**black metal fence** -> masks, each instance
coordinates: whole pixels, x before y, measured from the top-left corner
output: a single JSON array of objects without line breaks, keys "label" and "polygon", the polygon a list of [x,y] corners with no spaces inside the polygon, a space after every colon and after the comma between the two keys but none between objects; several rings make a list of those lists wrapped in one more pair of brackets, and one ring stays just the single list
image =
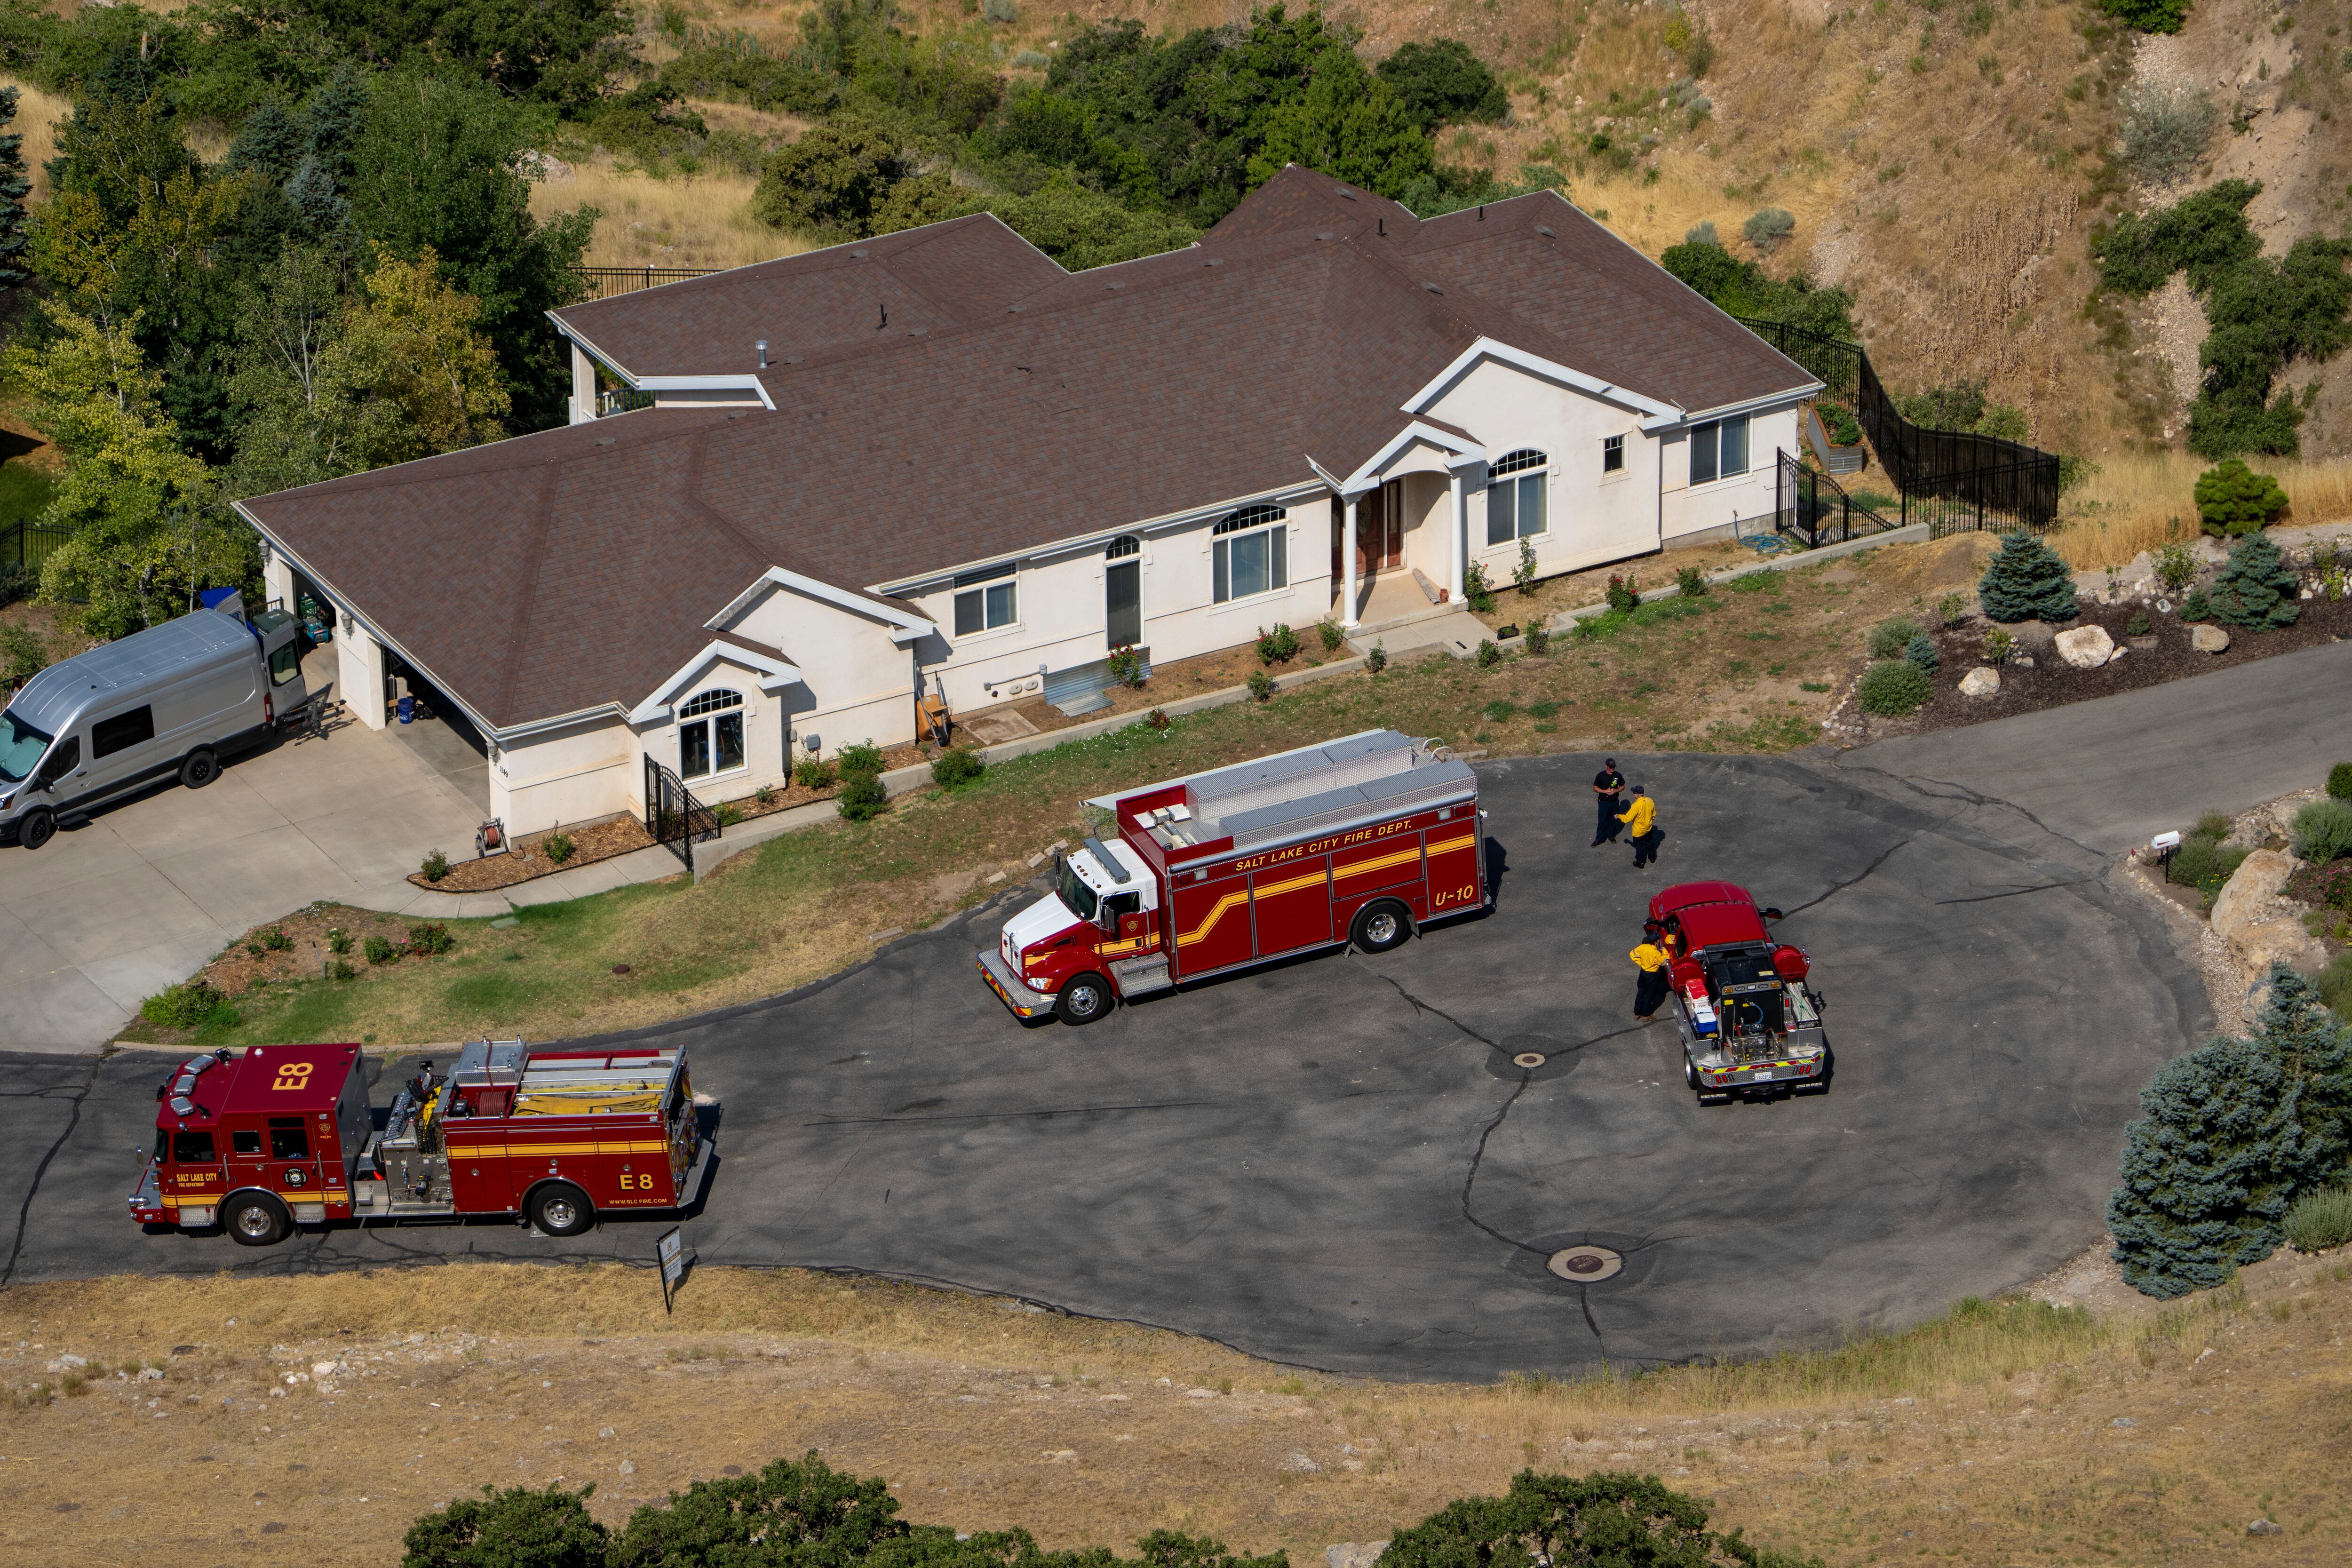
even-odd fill
[{"label": "black metal fence", "polygon": [[1971,530],[2007,531],[2021,527],[2047,528],[2057,520],[2060,484],[2058,456],[2005,438],[1921,427],[1903,416],[1875,374],[1865,349],[1780,322],[1736,318],[1824,383],[1832,395],[1853,401],[1858,421],[1901,498],[1901,522],[1927,521],[1935,536]]},{"label": "black metal fence", "polygon": [[647,267],[635,268],[623,268],[583,267],[573,269],[586,285],[586,298],[600,300],[667,284],[707,276],[715,269]]},{"label": "black metal fence", "polygon": [[49,553],[71,537],[71,530],[39,524],[28,521],[0,526],[0,572],[21,570],[37,575]]},{"label": "black metal fence", "polygon": [[1884,531],[1899,526],[1878,512],[1853,500],[1835,480],[1824,473],[1804,467],[1796,457],[1785,451],[1779,453],[1776,480],[1776,526],[1779,531],[1796,534],[1811,549]]},{"label": "black metal fence", "polygon": [[648,754],[645,758],[645,827],[648,835],[677,855],[690,872],[694,866],[694,842],[717,837],[721,830],[714,812],[698,802],[685,786],[679,775]]}]

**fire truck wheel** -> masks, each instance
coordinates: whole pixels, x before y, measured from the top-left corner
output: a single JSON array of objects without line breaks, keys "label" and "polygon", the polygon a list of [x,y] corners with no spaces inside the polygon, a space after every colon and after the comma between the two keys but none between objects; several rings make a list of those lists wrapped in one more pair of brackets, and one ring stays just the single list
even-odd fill
[{"label": "fire truck wheel", "polygon": [[1099,974],[1088,973],[1075,977],[1065,985],[1055,1005],[1055,1012],[1064,1023],[1075,1026],[1092,1023],[1110,1011],[1112,996],[1107,981]]},{"label": "fire truck wheel", "polygon": [[1357,915],[1351,926],[1351,942],[1360,951],[1371,953],[1386,952],[1401,945],[1412,933],[1411,915],[1407,909],[1392,900],[1381,900],[1365,906]]},{"label": "fire truck wheel", "polygon": [[207,750],[196,750],[186,756],[179,771],[180,783],[185,789],[199,789],[210,784],[218,776],[219,767],[215,753]]},{"label": "fire truck wheel", "polygon": [[28,850],[37,850],[49,841],[55,831],[54,814],[47,807],[37,807],[25,815],[18,824],[18,843]]},{"label": "fire truck wheel", "polygon": [[590,1200],[581,1189],[565,1183],[551,1183],[537,1190],[530,1198],[530,1216],[534,1226],[549,1237],[567,1237],[586,1232],[594,1224],[594,1215]]},{"label": "fire truck wheel", "polygon": [[266,1247],[281,1241],[292,1231],[291,1220],[282,1203],[265,1194],[247,1193],[231,1197],[221,1208],[220,1222],[230,1239],[246,1247]]}]

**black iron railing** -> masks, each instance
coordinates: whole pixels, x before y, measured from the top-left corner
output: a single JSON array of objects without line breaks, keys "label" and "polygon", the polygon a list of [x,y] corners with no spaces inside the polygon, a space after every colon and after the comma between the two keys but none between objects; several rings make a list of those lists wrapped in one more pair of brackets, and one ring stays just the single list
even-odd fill
[{"label": "black iron railing", "polygon": [[1796,534],[1811,549],[1887,531],[1899,526],[1874,510],[1856,501],[1829,475],[1803,466],[1796,457],[1783,450],[1778,456],[1776,484],[1776,526],[1780,531]]},{"label": "black iron railing", "polygon": [[706,276],[715,269],[647,267],[641,268],[580,267],[573,270],[586,284],[586,299],[598,300]]},{"label": "black iron railing", "polygon": [[677,856],[690,872],[694,867],[693,844],[718,837],[721,829],[715,814],[698,801],[685,786],[679,775],[648,754],[645,757],[645,826],[648,836]]},{"label": "black iron railing", "polygon": [[2060,485],[2058,456],[2000,437],[1921,427],[1901,415],[1862,347],[1777,321],[1734,318],[1823,382],[1831,395],[1852,402],[1870,445],[1901,497],[1901,522],[1927,521],[1934,535],[1975,529],[2006,531],[2021,526],[2046,529],[2057,520]]},{"label": "black iron railing", "polygon": [[25,521],[0,526],[0,572],[21,570],[37,575],[49,553],[70,538],[72,530]]}]

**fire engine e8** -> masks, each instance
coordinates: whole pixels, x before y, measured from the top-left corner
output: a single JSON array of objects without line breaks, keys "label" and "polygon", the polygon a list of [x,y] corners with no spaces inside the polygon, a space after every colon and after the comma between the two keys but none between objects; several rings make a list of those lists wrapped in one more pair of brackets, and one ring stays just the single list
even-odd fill
[{"label": "fire engine e8", "polygon": [[284,1240],[298,1224],[520,1215],[545,1235],[570,1237],[590,1229],[600,1211],[656,1212],[690,1206],[708,1166],[709,1142],[700,1135],[683,1047],[537,1052],[518,1039],[466,1044],[445,1078],[426,1067],[398,1090],[377,1130],[356,1045],[269,1046],[191,1058],[157,1088],[156,1146],[127,1203],[140,1223],[194,1231],[218,1226],[236,1243],[258,1247]]},{"label": "fire engine e8", "polygon": [[1006,921],[996,948],[975,955],[986,983],[1023,1019],[1053,1013],[1070,1025],[1091,1023],[1124,999],[1280,957],[1351,943],[1363,952],[1388,952],[1429,922],[1478,911],[1487,905],[1475,773],[1440,745],[1376,730],[1088,802],[1113,817],[1117,827],[1055,864],[1055,889]]}]

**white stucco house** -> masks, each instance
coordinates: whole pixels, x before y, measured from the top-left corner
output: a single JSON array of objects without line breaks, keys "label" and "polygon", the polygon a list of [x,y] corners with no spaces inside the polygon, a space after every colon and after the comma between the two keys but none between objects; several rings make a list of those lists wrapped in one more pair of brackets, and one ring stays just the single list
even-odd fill
[{"label": "white stucco house", "polygon": [[[1775,452],[1798,449],[1798,411],[1820,383],[1566,202],[1547,193],[1422,222],[1396,203],[1292,166],[1184,251],[1072,275],[983,215],[553,311],[575,363],[571,426],[243,502],[267,546],[271,596],[314,591],[337,608],[343,689],[362,721],[381,724],[387,664],[395,659],[460,708],[486,740],[493,808],[516,833],[639,808],[647,755],[713,802],[780,782],[807,751],[911,739],[924,690],[969,713],[1131,644],[1161,662],[1242,644],[1275,623],[1355,622],[1374,584],[1406,575],[1456,599],[1471,563],[1506,583],[1528,545],[1545,576],[1620,559],[1773,512]],[[599,368],[637,395],[598,398]]]}]

